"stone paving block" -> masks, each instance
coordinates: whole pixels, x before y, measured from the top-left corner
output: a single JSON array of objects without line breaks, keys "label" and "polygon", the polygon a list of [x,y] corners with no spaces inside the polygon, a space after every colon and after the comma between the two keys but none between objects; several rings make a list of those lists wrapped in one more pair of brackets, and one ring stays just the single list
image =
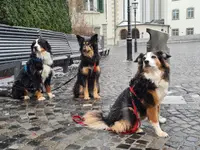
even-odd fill
[{"label": "stone paving block", "polygon": [[65,149],[66,150],[77,150],[81,148],[81,146],[73,144],[68,145]]},{"label": "stone paving block", "polygon": [[129,149],[131,145],[125,144],[120,144],[115,148],[125,149]]}]

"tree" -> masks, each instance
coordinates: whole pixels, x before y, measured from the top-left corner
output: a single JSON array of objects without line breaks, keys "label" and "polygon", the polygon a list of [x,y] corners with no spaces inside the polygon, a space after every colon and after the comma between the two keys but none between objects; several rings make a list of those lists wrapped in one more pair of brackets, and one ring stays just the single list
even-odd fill
[{"label": "tree", "polygon": [[83,0],[68,0],[69,8],[70,8],[69,11],[70,16],[72,24],[72,32],[73,34],[77,34],[82,35],[89,36],[93,34],[94,34],[94,29],[85,21],[85,17],[83,13],[82,12],[84,11],[84,7]]},{"label": "tree", "polygon": [[69,9],[66,0],[13,0],[1,0],[0,3],[0,23],[5,24],[17,26],[22,26],[29,27],[38,28],[57,31],[68,33],[71,33],[71,19],[69,13]]}]

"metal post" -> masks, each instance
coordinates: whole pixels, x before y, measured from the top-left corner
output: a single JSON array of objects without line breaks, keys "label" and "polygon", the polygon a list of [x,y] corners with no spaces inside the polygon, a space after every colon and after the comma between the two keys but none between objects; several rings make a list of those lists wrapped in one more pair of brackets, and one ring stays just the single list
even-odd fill
[{"label": "metal post", "polygon": [[132,61],[132,42],[131,29],[131,25],[130,20],[131,22],[130,18],[131,20],[130,7],[131,7],[130,4],[130,0],[128,0],[127,7],[127,11],[128,15],[127,13],[128,17],[128,29],[127,44],[127,59],[128,61]]},{"label": "metal post", "polygon": [[134,14],[135,28],[135,39],[134,46],[135,54],[137,51],[137,39],[136,35],[137,37],[136,30],[137,32],[136,25],[136,7],[134,10]]}]

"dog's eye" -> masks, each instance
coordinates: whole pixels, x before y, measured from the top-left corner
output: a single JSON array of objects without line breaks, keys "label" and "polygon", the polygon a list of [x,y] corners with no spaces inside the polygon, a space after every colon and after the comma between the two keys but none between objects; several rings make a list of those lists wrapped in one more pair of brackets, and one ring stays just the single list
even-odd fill
[{"label": "dog's eye", "polygon": [[155,56],[150,57],[154,59],[157,57]]},{"label": "dog's eye", "polygon": [[143,57],[143,60],[147,59],[145,58],[147,57]]}]

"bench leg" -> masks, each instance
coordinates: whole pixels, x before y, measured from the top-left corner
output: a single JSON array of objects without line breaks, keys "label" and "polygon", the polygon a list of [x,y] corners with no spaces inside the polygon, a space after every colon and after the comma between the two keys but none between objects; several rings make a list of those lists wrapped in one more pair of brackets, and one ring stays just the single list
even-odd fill
[{"label": "bench leg", "polygon": [[65,74],[68,70],[68,67],[70,63],[70,59],[66,59],[65,58],[63,67],[63,71]]}]

